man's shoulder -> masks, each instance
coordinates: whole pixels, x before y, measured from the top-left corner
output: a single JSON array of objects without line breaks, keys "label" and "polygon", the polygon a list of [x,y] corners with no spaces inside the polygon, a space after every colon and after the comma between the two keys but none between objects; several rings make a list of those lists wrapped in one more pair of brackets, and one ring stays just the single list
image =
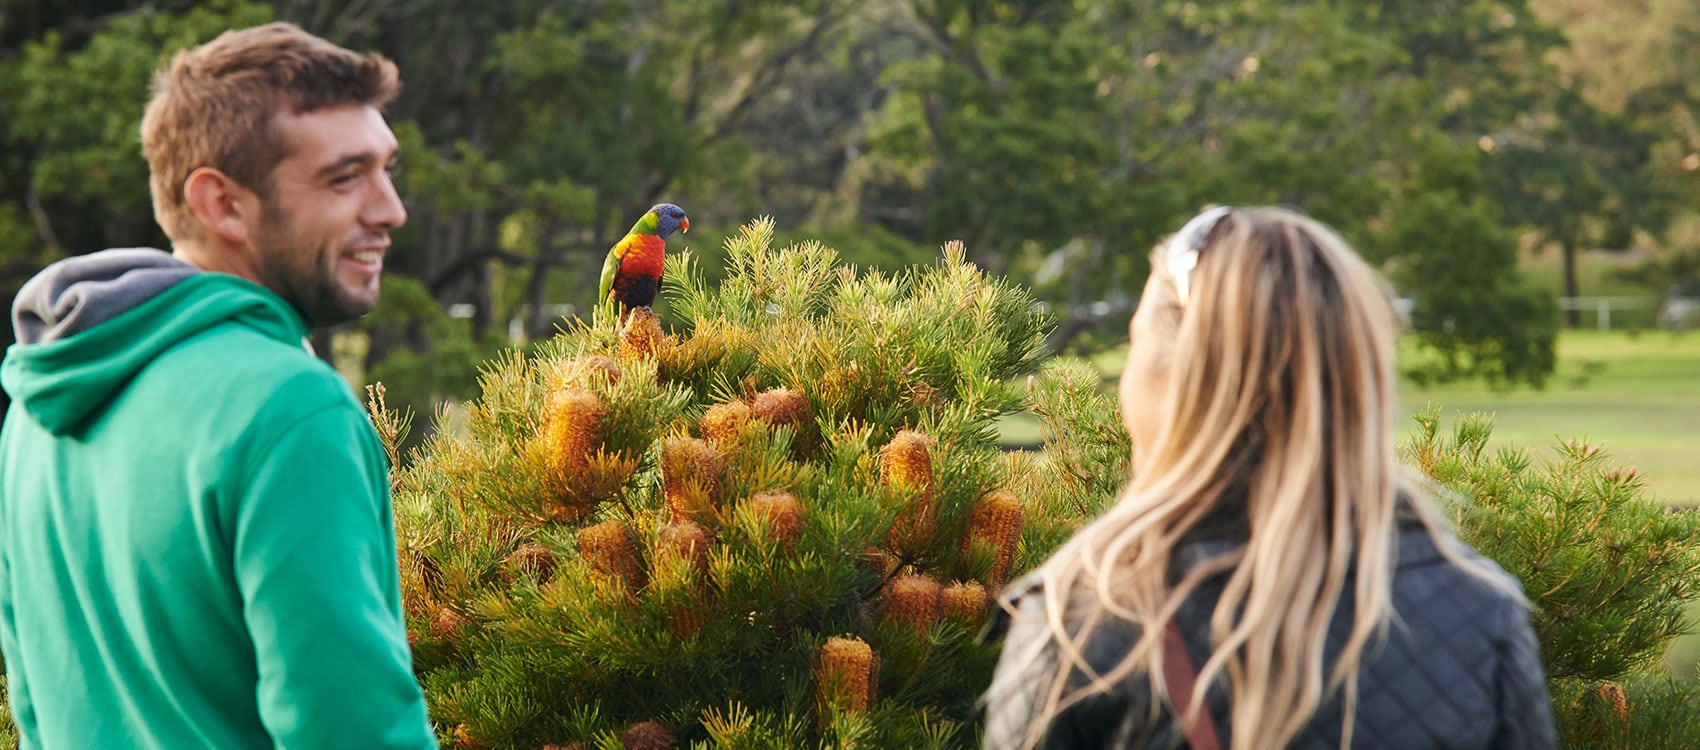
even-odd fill
[{"label": "man's shoulder", "polygon": [[160,357],[152,366],[152,376],[178,382],[188,393],[197,393],[214,403],[229,402],[247,403],[255,412],[287,407],[290,412],[319,405],[345,404],[357,406],[350,386],[330,365],[312,354],[304,342],[291,344],[233,321],[212,327],[189,338]]}]

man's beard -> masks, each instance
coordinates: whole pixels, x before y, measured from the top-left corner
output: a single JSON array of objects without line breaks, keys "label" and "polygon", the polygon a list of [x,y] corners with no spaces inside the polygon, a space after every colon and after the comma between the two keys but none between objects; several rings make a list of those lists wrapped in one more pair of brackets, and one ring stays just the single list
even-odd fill
[{"label": "man's beard", "polygon": [[329,245],[304,246],[289,216],[267,199],[256,245],[265,274],[263,284],[286,300],[314,327],[331,326],[357,319],[371,312],[376,304],[349,293],[337,280],[338,249]]}]

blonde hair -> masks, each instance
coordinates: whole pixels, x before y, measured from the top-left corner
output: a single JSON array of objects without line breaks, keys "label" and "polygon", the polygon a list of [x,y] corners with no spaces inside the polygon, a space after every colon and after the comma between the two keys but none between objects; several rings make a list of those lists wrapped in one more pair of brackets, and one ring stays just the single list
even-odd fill
[{"label": "blonde hair", "polygon": [[213,167],[262,196],[269,195],[272,169],[287,155],[287,146],[272,128],[273,118],[284,108],[297,114],[345,104],[385,105],[399,93],[399,78],[395,64],[377,53],[358,54],[310,34],[294,25],[280,22],[225,33],[202,46],[179,52],[154,75],[153,92],[141,125],[141,143],[151,171],[150,187],[157,222],[174,241],[194,237],[199,230],[183,189],[190,174],[202,167]]},{"label": "blonde hair", "polygon": [[[1359,664],[1392,617],[1391,586],[1396,555],[1398,498],[1404,497],[1436,540],[1446,534],[1444,521],[1396,459],[1394,438],[1395,378],[1392,358],[1399,324],[1385,283],[1332,230],[1305,216],[1275,207],[1231,210],[1212,230],[1192,272],[1190,301],[1182,308],[1171,282],[1147,285],[1162,334],[1138,346],[1159,346],[1162,393],[1153,393],[1159,425],[1151,445],[1138,446],[1137,471],[1116,505],[1082,531],[1041,568],[1050,628],[1064,665],[1026,742],[1035,743],[1058,711],[1131,676],[1147,675],[1154,696],[1163,694],[1161,635],[1183,602],[1209,577],[1225,576],[1224,588],[1209,623],[1211,650],[1191,696],[1174,696],[1172,702],[1188,715],[1200,710],[1207,685],[1226,674],[1231,700],[1232,748],[1281,748],[1306,726],[1329,693],[1344,691],[1343,747],[1350,744]],[[1190,533],[1226,517],[1245,530],[1245,542],[1171,580],[1172,553]],[[1082,654],[1097,625],[1119,618],[1143,624],[1143,636],[1117,666],[1098,676]],[[1324,664],[1328,627],[1348,585],[1354,604],[1348,637],[1333,664]],[[1095,677],[1088,686],[1067,694],[1064,686],[1073,670]],[[1465,567],[1474,566],[1442,542],[1447,556]],[[1159,262],[1152,273],[1169,275]]]}]

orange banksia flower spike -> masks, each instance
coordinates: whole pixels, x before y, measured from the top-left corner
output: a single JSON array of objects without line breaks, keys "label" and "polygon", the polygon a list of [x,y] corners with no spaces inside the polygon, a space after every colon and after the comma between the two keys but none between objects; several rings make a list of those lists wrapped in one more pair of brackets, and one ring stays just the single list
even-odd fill
[{"label": "orange banksia flower spike", "polygon": [[[818,705],[822,708],[833,705],[849,711],[864,713],[872,707],[876,695],[879,664],[877,655],[866,642],[853,638],[831,637],[819,650],[815,674]],[[827,712],[822,710],[820,715],[825,716]]]},{"label": "orange banksia flower spike", "polygon": [[659,529],[657,549],[658,554],[671,559],[681,559],[687,561],[690,567],[700,572],[706,572],[708,565],[709,545],[710,541],[709,536],[702,526],[689,520],[677,520],[663,524]]},{"label": "orange banksia flower spike", "polygon": [[881,478],[884,485],[911,495],[911,503],[901,510],[891,529],[888,540],[895,549],[905,552],[913,551],[927,540],[933,532],[935,510],[933,506],[934,484],[931,449],[935,441],[924,434],[909,430],[903,430],[898,432],[882,451],[881,462]]},{"label": "orange banksia flower spike", "polygon": [[490,747],[489,743],[474,736],[465,723],[457,725],[453,733],[454,739],[454,747],[469,750],[481,750]]},{"label": "orange banksia flower spike", "polygon": [[742,401],[731,401],[709,407],[700,422],[700,427],[703,435],[706,439],[723,448],[735,445],[743,428],[752,418],[751,407]]},{"label": "orange banksia flower spike", "polygon": [[788,388],[781,387],[763,391],[755,396],[750,407],[753,416],[775,427],[782,426],[801,428],[809,418],[809,406],[803,394]]},{"label": "orange banksia flower spike", "polygon": [[534,574],[540,582],[548,580],[555,568],[554,554],[541,545],[533,543],[520,546],[504,560],[504,567],[511,578],[516,578],[525,573]]},{"label": "orange banksia flower spike", "polygon": [[457,641],[471,625],[470,621],[450,607],[444,606],[438,611],[431,624],[432,635],[440,639],[450,641]]},{"label": "orange banksia flower spike", "polygon": [[673,437],[664,441],[662,448],[662,468],[664,497],[674,520],[689,520],[713,525],[721,484],[721,475],[724,465],[723,455],[713,444],[701,439],[686,437]]},{"label": "orange banksia flower spike", "polygon": [[618,582],[629,592],[634,592],[648,581],[639,550],[624,522],[616,519],[607,521],[582,529],[577,537],[581,555],[592,568],[607,578]]},{"label": "orange banksia flower spike", "polygon": [[982,584],[977,581],[958,581],[946,586],[941,593],[941,602],[944,617],[971,626],[977,624],[986,611],[989,600],[988,592]]},{"label": "orange banksia flower spike", "polygon": [[627,318],[620,328],[618,350],[619,360],[626,361],[653,357],[667,342],[656,314],[648,308],[641,307],[629,310]]},{"label": "orange banksia flower spike", "polygon": [[603,355],[586,355],[560,364],[550,375],[547,381],[548,390],[552,392],[562,390],[587,389],[597,384],[596,380],[602,380],[610,384],[618,383],[622,373],[620,366],[614,359]]},{"label": "orange banksia flower spike", "polygon": [[899,562],[895,556],[875,546],[868,546],[864,551],[861,557],[861,566],[882,578],[890,576],[897,569]]},{"label": "orange banksia flower spike", "polygon": [[988,582],[996,587],[1004,581],[1012,564],[1024,522],[1024,512],[1019,502],[1011,492],[999,489],[985,494],[970,512],[967,532],[962,544],[962,551],[965,556],[975,545],[985,545],[994,551],[994,564],[987,576]]},{"label": "orange banksia flower spike", "polygon": [[1627,726],[1629,719],[1629,707],[1624,687],[1620,682],[1607,681],[1595,688],[1594,693],[1604,702],[1610,705],[1615,716]]},{"label": "orange banksia flower spike", "polygon": [[939,619],[941,608],[941,585],[928,575],[909,575],[896,578],[886,583],[883,589],[885,617],[888,621],[907,625],[918,631],[924,631]]},{"label": "orange banksia flower spike", "polygon": [[621,744],[628,750],[670,750],[675,747],[675,737],[657,722],[652,720],[634,724],[621,737]]},{"label": "orange banksia flower spike", "polygon": [[544,439],[551,465],[566,476],[581,474],[600,444],[603,421],[608,411],[601,398],[590,391],[573,389],[551,392],[546,403],[543,421]]},{"label": "orange banksia flower spike", "polygon": [[773,489],[758,493],[749,500],[750,511],[759,517],[765,519],[767,532],[772,537],[788,548],[795,544],[802,534],[802,504],[789,491],[782,489]]}]

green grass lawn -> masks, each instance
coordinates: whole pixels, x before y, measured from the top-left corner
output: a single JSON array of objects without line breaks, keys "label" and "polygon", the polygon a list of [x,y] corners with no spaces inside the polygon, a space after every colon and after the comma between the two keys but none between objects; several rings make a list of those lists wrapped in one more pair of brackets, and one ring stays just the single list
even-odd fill
[{"label": "green grass lawn", "polygon": [[[1441,409],[1444,424],[1460,413],[1483,412],[1495,415],[1494,445],[1526,448],[1538,454],[1549,454],[1557,441],[1575,438],[1598,444],[1613,455],[1615,464],[1635,466],[1644,478],[1650,499],[1675,504],[1700,505],[1700,331],[1686,333],[1567,330],[1557,343],[1559,366],[1544,390],[1520,389],[1498,393],[1476,383],[1456,383],[1424,390],[1405,383],[1399,392],[1403,416],[1433,405]],[[1414,422],[1406,420],[1404,430],[1414,429]]]}]

